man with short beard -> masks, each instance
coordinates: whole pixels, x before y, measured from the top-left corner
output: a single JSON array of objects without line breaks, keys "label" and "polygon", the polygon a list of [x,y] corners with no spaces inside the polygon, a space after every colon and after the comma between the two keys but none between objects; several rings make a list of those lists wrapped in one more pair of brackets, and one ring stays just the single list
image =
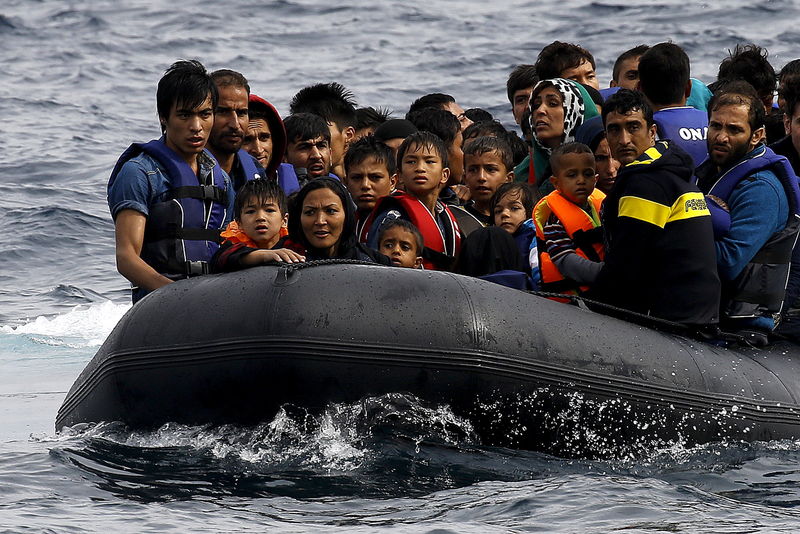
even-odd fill
[{"label": "man with short beard", "polygon": [[215,110],[214,123],[208,142],[208,148],[223,169],[231,178],[236,191],[247,181],[264,176],[265,172],[256,159],[241,148],[249,126],[249,103],[250,87],[245,77],[236,71],[221,69],[212,73],[211,77],[218,89],[219,99]]},{"label": "man with short beard", "polygon": [[730,328],[747,330],[753,342],[763,345],[767,340],[765,334],[775,327],[775,316],[782,310],[792,251],[800,226],[800,191],[795,173],[785,157],[777,155],[765,145],[764,108],[757,93],[747,82],[737,81],[718,89],[710,104],[708,139],[709,159],[697,169],[698,185],[706,195],[713,218],[718,270],[723,284],[722,317]]}]

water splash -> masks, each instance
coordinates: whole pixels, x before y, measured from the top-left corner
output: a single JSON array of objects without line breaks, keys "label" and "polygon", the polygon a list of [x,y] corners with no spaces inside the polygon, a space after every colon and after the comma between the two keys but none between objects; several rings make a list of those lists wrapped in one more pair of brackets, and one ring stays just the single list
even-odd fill
[{"label": "water splash", "polygon": [[127,304],[121,304],[106,300],[96,304],[76,306],[66,313],[53,316],[40,316],[26,323],[16,326],[4,325],[0,326],[0,333],[14,335],[24,336],[36,343],[54,346],[65,346],[73,348],[80,348],[98,346],[102,343],[119,320],[131,306]]}]

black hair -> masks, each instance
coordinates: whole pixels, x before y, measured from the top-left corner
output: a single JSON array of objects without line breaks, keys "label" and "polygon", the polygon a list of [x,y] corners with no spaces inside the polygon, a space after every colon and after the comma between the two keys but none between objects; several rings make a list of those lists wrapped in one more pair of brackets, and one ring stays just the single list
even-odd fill
[{"label": "black hair", "polygon": [[158,82],[156,98],[157,102],[157,111],[160,118],[167,120],[173,106],[189,109],[195,109],[204,103],[207,98],[211,97],[211,110],[216,109],[218,98],[218,90],[205,68],[198,60],[179,60],[172,64]]},{"label": "black hair", "polygon": [[442,140],[447,147],[451,146],[455,140],[461,128],[459,121],[453,114],[448,111],[441,109],[428,107],[409,113],[407,118],[418,130],[432,132]]},{"label": "black hair", "polygon": [[537,58],[535,65],[536,72],[540,80],[556,78],[561,77],[561,73],[565,70],[578,67],[585,61],[589,62],[594,70],[596,67],[595,60],[593,56],[589,51],[578,45],[559,41],[555,41],[542,49]]},{"label": "black hair", "polygon": [[708,114],[710,119],[713,112],[722,107],[734,105],[744,105],[748,107],[748,122],[751,129],[751,133],[765,125],[765,110],[762,102],[756,90],[747,82],[743,80],[736,80],[721,85],[714,94],[711,99],[708,106]]},{"label": "black hair", "polygon": [[284,124],[287,134],[287,139],[289,143],[294,143],[305,140],[310,140],[322,137],[330,142],[330,131],[328,126],[324,119],[318,115],[310,113],[296,113],[289,116],[284,120]]},{"label": "black hair", "polygon": [[485,136],[501,137],[507,135],[507,131],[503,125],[499,121],[493,120],[489,120],[487,121],[476,121],[463,130],[463,139],[464,143],[470,139]]},{"label": "black hair", "polygon": [[396,160],[390,147],[379,141],[372,135],[368,135],[361,138],[350,145],[344,156],[344,165],[346,173],[354,165],[358,165],[368,158],[373,158],[380,163],[386,165],[389,176],[395,174],[396,170]]},{"label": "black hair", "polygon": [[[507,132],[506,139],[512,151],[513,165],[515,167],[521,163],[525,158],[529,156],[529,146],[525,141],[525,140],[519,137],[516,132]],[[527,128],[531,128],[529,124]]]},{"label": "black hair", "polygon": [[798,104],[800,104],[800,76],[794,75],[786,77],[782,82],[783,86],[782,95],[785,100],[785,107],[784,112],[790,119],[795,116]]},{"label": "black hair", "polygon": [[782,83],[786,77],[800,75],[800,59],[794,59],[785,64],[778,74],[778,81]]},{"label": "black hair", "polygon": [[643,94],[638,91],[633,91],[626,89],[621,89],[606,100],[602,109],[602,116],[603,124],[606,125],[606,119],[609,113],[614,112],[623,115],[631,112],[640,111],[645,119],[648,128],[654,124],[652,108],[647,102]]},{"label": "black hair", "polygon": [[531,188],[528,184],[519,182],[508,182],[500,185],[495,192],[491,200],[490,207],[490,212],[494,215],[495,208],[502,198],[504,196],[511,193],[516,193],[525,210],[526,214],[530,215],[536,202],[541,198],[538,190]]},{"label": "black hair", "polygon": [[429,148],[436,152],[441,160],[443,169],[448,167],[448,153],[447,148],[442,140],[434,133],[427,131],[418,131],[407,136],[398,149],[397,156],[397,168],[402,169],[402,160],[411,146]]},{"label": "black hair", "polygon": [[290,110],[291,114],[302,113],[311,113],[323,117],[325,121],[334,123],[341,130],[350,127],[356,127],[357,122],[356,111],[356,102],[352,93],[339,83],[332,82],[325,84],[317,84],[303,88],[295,94],[290,103]]},{"label": "black hair", "polygon": [[569,142],[561,145],[552,151],[549,162],[553,173],[555,174],[560,168],[560,161],[565,154],[587,154],[591,156],[594,161],[594,154],[590,147],[580,142]]},{"label": "black hair", "polygon": [[621,72],[622,64],[629,59],[642,56],[649,48],[649,46],[642,44],[623,52],[617,59],[614,64],[612,72],[612,79],[618,83]]},{"label": "black hair", "polygon": [[413,112],[428,108],[444,109],[444,106],[450,103],[455,102],[455,98],[450,95],[439,93],[430,93],[432,94],[427,94],[419,98],[412,103],[405,118],[411,120],[409,117]]},{"label": "black hair", "polygon": [[219,87],[231,86],[236,87],[241,87],[245,88],[248,96],[250,95],[250,87],[248,81],[241,73],[228,69],[220,69],[211,73],[211,78],[215,84]]},{"label": "black hair", "polygon": [[310,192],[319,189],[328,188],[339,197],[345,214],[345,218],[336,253],[340,253],[344,250],[349,250],[356,246],[357,240],[355,233],[356,224],[355,213],[355,206],[347,190],[338,179],[327,177],[320,177],[307,182],[301,189],[292,195],[289,208],[288,231],[291,240],[302,245],[309,250],[313,250],[302,229],[301,218],[303,207],[303,202]]},{"label": "black hair", "polygon": [[502,137],[486,136],[482,136],[471,140],[465,144],[463,151],[465,162],[467,156],[480,155],[489,152],[496,152],[508,172],[513,171],[513,156],[511,148],[506,140]]},{"label": "black hair", "polygon": [[763,100],[772,98],[777,83],[775,71],[768,61],[768,51],[754,44],[744,45],[737,44],[733,51],[729,51],[729,57],[725,58],[720,64],[717,79],[724,82],[728,82],[736,80],[745,80],[754,88],[759,98]]},{"label": "black hair", "polygon": [[530,105],[528,105],[521,115],[520,124],[520,128],[524,138],[525,138],[525,142],[529,147],[529,140],[531,140],[533,132],[530,123],[531,114]]},{"label": "black hair", "polygon": [[601,93],[593,87],[589,85],[578,82],[577,83],[584,89],[590,98],[597,107],[602,107],[604,100]]},{"label": "black hair", "polygon": [[380,226],[378,237],[378,242],[379,246],[386,232],[393,228],[399,228],[408,231],[413,235],[416,246],[416,255],[421,256],[424,249],[424,239],[419,229],[413,224],[411,222],[401,218],[397,218],[393,219],[388,219]]},{"label": "black hair", "polygon": [[690,76],[690,61],[688,56],[680,46],[670,42],[664,42],[653,46],[641,56],[638,67],[641,90],[653,105],[669,105],[681,102],[684,98],[686,89]]},{"label": "black hair", "polygon": [[356,123],[355,127],[357,130],[372,127],[376,127],[385,122],[390,118],[391,112],[388,108],[383,108],[363,107],[355,110],[356,116]]},{"label": "black hair", "polygon": [[234,208],[235,218],[237,221],[241,221],[241,215],[247,201],[254,197],[259,202],[275,201],[278,205],[281,215],[287,214],[287,199],[284,192],[276,181],[263,178],[258,178],[244,183],[236,193]]},{"label": "black hair", "polygon": [[490,121],[494,120],[493,115],[489,112],[481,108],[471,108],[464,111],[464,115],[471,121],[475,122],[484,121]]},{"label": "black hair", "polygon": [[527,64],[523,64],[515,67],[513,71],[510,74],[506,84],[508,100],[512,105],[514,104],[513,99],[515,93],[520,90],[535,86],[539,79],[536,73],[536,69],[534,65]]}]

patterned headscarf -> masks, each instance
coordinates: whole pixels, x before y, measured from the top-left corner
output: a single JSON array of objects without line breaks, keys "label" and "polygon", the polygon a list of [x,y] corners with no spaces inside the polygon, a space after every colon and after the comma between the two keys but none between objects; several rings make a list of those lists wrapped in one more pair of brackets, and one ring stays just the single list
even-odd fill
[{"label": "patterned headscarf", "polygon": [[[529,105],[533,102],[534,96],[539,94],[543,90],[548,87],[553,86],[561,94],[563,102],[564,118],[564,136],[561,144],[573,141],[576,130],[584,122],[585,106],[583,97],[576,83],[562,78],[555,78],[540,81],[534,88],[531,94]],[[534,125],[536,120],[532,109],[531,111],[530,122],[533,138],[538,147],[544,151],[549,156],[552,150],[540,143],[537,137]]]}]

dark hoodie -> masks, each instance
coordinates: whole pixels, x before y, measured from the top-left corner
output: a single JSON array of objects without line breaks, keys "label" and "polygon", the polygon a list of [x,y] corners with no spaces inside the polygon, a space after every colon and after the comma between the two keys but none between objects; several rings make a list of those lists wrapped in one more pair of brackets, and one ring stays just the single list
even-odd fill
[{"label": "dark hoodie", "polygon": [[720,282],[718,277],[711,219],[703,194],[691,182],[693,160],[684,150],[668,141],[659,141],[633,162],[621,169],[614,186],[603,205],[602,217],[606,247],[605,263],[587,296],[626,309],[685,324],[701,325],[719,322]]},{"label": "dark hoodie", "polygon": [[[387,265],[391,265],[390,258],[358,242],[356,234],[356,207],[344,186],[336,178],[322,177],[311,180],[302,187],[291,203],[288,222],[289,240],[287,246],[296,250],[304,250],[307,261],[323,259],[348,259],[366,261]],[[331,189],[340,199],[345,210],[345,220],[335,256],[329,256],[324,252],[312,247],[306,238],[301,225],[301,214],[305,197],[312,191],[321,188]]]},{"label": "dark hoodie", "polygon": [[252,93],[249,98],[249,108],[266,114],[266,118],[272,137],[273,148],[270,160],[266,170],[267,177],[276,178],[276,172],[283,159],[287,146],[287,137],[285,128],[282,120],[276,108],[270,103],[264,99]]}]

